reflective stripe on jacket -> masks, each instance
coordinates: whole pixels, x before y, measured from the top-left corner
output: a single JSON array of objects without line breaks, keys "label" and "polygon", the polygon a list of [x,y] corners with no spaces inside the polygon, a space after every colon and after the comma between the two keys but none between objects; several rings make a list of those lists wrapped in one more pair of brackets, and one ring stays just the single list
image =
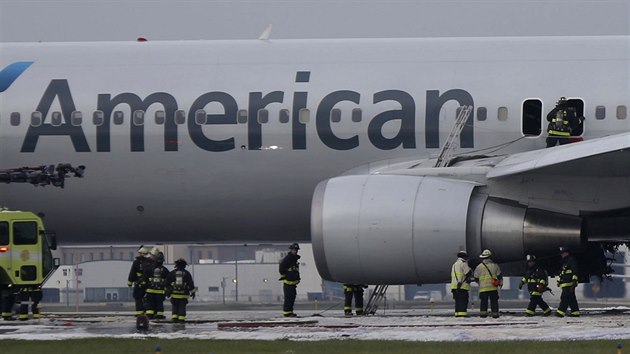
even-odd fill
[{"label": "reflective stripe on jacket", "polygon": [[529,293],[533,296],[540,295],[544,292],[547,287],[548,283],[548,277],[547,272],[539,268],[535,268],[533,269],[528,269],[527,274],[522,278],[521,282],[527,285]]},{"label": "reflective stripe on jacket", "polygon": [[[498,265],[490,259],[484,259],[475,269],[474,274],[474,278],[478,279],[479,287],[479,292],[496,291],[502,284],[502,278],[501,271]],[[498,279],[500,285],[496,286],[492,284],[492,279]]]},{"label": "reflective stripe on jacket", "polygon": [[464,290],[470,290],[470,285],[468,279],[471,273],[471,269],[465,260],[459,257],[455,262],[452,267],[451,278],[451,289],[453,290],[458,289],[458,285],[460,283],[459,289]]},{"label": "reflective stripe on jacket", "polygon": [[568,256],[564,259],[564,263],[561,271],[559,275],[558,284],[561,288],[573,286],[577,286],[578,282],[578,270],[577,263],[572,256]]},{"label": "reflective stripe on jacket", "polygon": [[280,262],[279,267],[280,279],[284,284],[291,285],[296,285],[300,283],[299,262],[300,256],[288,253],[282,261]]}]

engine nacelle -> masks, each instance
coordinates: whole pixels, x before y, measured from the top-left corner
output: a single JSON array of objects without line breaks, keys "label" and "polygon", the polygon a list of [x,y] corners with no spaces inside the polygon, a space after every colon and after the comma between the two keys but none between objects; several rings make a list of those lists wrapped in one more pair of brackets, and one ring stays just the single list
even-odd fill
[{"label": "engine nacelle", "polygon": [[311,216],[311,234],[315,259],[320,275],[326,280],[364,284],[411,284],[447,282],[450,278],[451,266],[457,251],[466,250],[474,257],[486,247],[492,250],[497,261],[513,261],[523,259],[526,253],[542,254],[546,253],[557,254],[557,246],[579,247],[582,243],[581,218],[531,209],[510,201],[494,200],[476,191],[477,185],[471,182],[433,177],[424,177],[393,175],[354,175],[334,178],[321,182],[314,192]]}]

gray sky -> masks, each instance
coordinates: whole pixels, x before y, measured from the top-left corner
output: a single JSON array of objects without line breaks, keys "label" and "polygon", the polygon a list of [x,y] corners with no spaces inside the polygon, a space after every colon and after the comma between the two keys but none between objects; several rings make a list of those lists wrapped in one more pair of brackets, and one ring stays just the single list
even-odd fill
[{"label": "gray sky", "polygon": [[152,40],[183,39],[256,39],[268,24],[273,24],[272,38],[400,37],[518,35],[576,35],[629,34],[630,0],[390,0],[205,0],[159,0],[155,1],[129,0],[0,0],[0,41],[44,41],[133,40],[140,35]]}]

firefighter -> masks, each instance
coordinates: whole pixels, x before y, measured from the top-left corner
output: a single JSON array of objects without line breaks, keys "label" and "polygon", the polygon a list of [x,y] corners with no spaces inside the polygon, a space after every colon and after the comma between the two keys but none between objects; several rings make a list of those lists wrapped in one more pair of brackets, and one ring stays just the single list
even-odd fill
[{"label": "firefighter", "polygon": [[360,316],[364,314],[363,303],[363,298],[364,290],[369,286],[361,284],[343,284],[344,295],[345,297],[344,309],[344,313],[346,317],[352,317],[352,300],[354,296],[355,302],[355,311],[357,316]]},{"label": "firefighter", "polygon": [[571,129],[571,123],[577,120],[575,109],[570,109],[566,97],[560,97],[556,104],[555,108],[550,111],[547,116],[547,119],[549,123],[548,128],[548,136],[546,140],[547,148],[552,147],[558,144],[562,145],[570,143]]},{"label": "firefighter", "polygon": [[163,266],[164,258],[164,254],[158,251],[152,267],[146,267],[144,274],[144,280],[147,285],[145,297],[145,312],[148,318],[153,319],[164,319],[164,305],[166,282],[166,278],[169,273],[169,270]]},{"label": "firefighter", "polygon": [[3,320],[8,321],[16,320],[13,316],[13,306],[17,303],[19,296],[19,288],[10,285],[3,289],[2,290],[2,294],[1,305],[2,303],[1,313]]},{"label": "firefighter", "polygon": [[452,267],[451,278],[451,291],[453,295],[453,299],[455,300],[455,317],[468,317],[467,311],[470,286],[470,279],[472,275],[472,270],[468,264],[468,254],[464,251],[459,251],[457,254],[457,259]]},{"label": "firefighter", "polygon": [[148,267],[148,261],[147,257],[150,249],[142,245],[138,248],[138,255],[132,264],[128,278],[128,285],[129,287],[133,286],[133,297],[135,301],[135,315],[140,316],[144,314],[144,308],[143,301],[145,293],[145,284],[143,280],[144,269]]},{"label": "firefighter", "polygon": [[548,316],[551,314],[551,310],[548,304],[543,300],[542,295],[548,288],[548,275],[546,271],[538,266],[534,255],[527,255],[526,257],[527,267],[526,274],[522,279],[519,285],[519,289],[522,289],[523,285],[527,284],[527,288],[530,295],[530,301],[525,312],[528,317],[536,315],[535,314],[536,307],[539,306],[543,311],[543,316]]},{"label": "firefighter", "polygon": [[185,268],[188,263],[182,258],[175,261],[175,269],[168,273],[166,280],[166,289],[165,296],[171,298],[172,310],[172,318],[173,322],[185,322],[186,316],[186,307],[189,297],[195,298],[196,291],[192,276]]},{"label": "firefighter", "polygon": [[28,313],[29,311],[29,299],[31,302],[31,310],[34,319],[40,319],[39,304],[43,297],[41,287],[39,286],[33,286],[31,287],[25,287],[21,289],[19,293],[20,307],[20,312],[18,317],[20,321],[25,321],[29,319]]},{"label": "firefighter", "polygon": [[299,263],[300,256],[297,254],[299,249],[300,249],[298,243],[294,243],[289,246],[289,252],[280,263],[279,268],[280,277],[279,280],[283,282],[284,301],[283,310],[283,315],[286,317],[297,317],[297,315],[293,312],[294,304],[296,297],[296,290],[297,286],[300,282]]},{"label": "firefighter", "polygon": [[498,302],[499,296],[498,290],[502,285],[502,276],[500,268],[491,258],[492,254],[490,250],[485,249],[480,256],[482,262],[475,268],[473,276],[479,284],[480,314],[480,317],[484,318],[488,316],[488,301],[490,301],[491,311],[491,315],[494,319],[499,317],[499,306]]},{"label": "firefighter", "polygon": [[564,317],[569,306],[572,309],[568,316],[575,317],[579,317],[580,315],[579,307],[575,293],[575,289],[578,284],[578,266],[576,260],[571,256],[567,247],[560,247],[559,251],[563,261],[563,265],[558,278],[557,284],[562,290],[560,303],[556,311],[556,317]]}]

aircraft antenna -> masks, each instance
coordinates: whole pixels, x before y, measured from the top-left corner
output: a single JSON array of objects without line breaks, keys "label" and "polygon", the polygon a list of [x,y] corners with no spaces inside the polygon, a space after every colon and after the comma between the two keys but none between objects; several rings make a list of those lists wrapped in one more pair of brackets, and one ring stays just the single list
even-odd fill
[{"label": "aircraft antenna", "polygon": [[269,24],[266,29],[262,32],[258,39],[260,40],[264,40],[265,41],[270,39],[272,28],[272,24]]},{"label": "aircraft antenna", "polygon": [[461,132],[466,124],[467,121],[473,108],[470,104],[466,106],[459,106],[458,113],[454,125],[450,132],[444,145],[441,150],[438,158],[434,167],[448,167],[453,155],[454,148],[458,144]]}]

